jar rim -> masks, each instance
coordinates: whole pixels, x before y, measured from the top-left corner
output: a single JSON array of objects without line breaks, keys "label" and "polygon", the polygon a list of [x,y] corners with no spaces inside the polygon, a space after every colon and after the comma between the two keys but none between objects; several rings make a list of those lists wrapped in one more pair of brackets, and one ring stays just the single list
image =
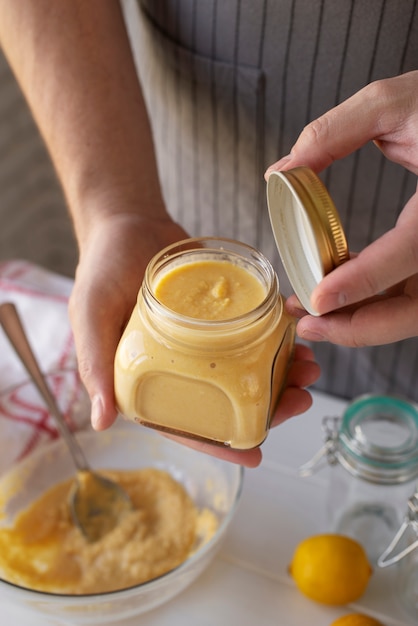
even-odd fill
[{"label": "jar rim", "polygon": [[[279,297],[279,284],[277,275],[269,260],[261,252],[249,245],[236,240],[218,237],[196,237],[182,240],[174,243],[161,250],[151,260],[146,269],[144,278],[143,289],[144,298],[164,316],[169,321],[203,332],[209,328],[212,335],[214,331],[225,332],[225,328],[237,330],[265,316],[267,311],[277,304]],[[193,261],[192,256],[198,254],[223,256],[225,260],[230,260],[231,256],[237,259],[241,258],[245,265],[250,266],[265,278],[266,292],[264,299],[258,306],[251,310],[238,316],[218,320],[203,320],[178,313],[167,307],[156,298],[153,291],[153,277],[156,272],[162,271],[170,264],[175,263],[180,256],[184,259],[185,254],[190,255],[190,260]]]}]

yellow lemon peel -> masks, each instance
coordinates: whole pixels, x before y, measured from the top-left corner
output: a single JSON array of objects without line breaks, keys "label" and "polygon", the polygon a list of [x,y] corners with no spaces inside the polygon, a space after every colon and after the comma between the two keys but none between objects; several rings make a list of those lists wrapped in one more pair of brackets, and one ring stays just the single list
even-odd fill
[{"label": "yellow lemon peel", "polygon": [[331,623],[330,626],[384,626],[384,624],[376,619],[372,617],[363,614],[357,613],[351,613],[338,618]]},{"label": "yellow lemon peel", "polygon": [[348,537],[336,534],[322,534],[309,537],[300,542],[296,548],[289,568],[289,572],[298,588],[304,595],[317,602],[329,605],[345,605],[358,599],[365,591],[372,573],[372,569],[362,546],[356,541]]}]

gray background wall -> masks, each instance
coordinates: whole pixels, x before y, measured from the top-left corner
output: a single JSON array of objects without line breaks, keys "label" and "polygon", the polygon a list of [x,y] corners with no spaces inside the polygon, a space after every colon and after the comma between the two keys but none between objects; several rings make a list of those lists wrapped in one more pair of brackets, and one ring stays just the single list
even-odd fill
[{"label": "gray background wall", "polygon": [[67,212],[63,195],[47,152],[18,85],[0,48],[0,261],[11,259],[25,259],[70,277],[74,275],[77,257],[77,249],[70,219]]}]

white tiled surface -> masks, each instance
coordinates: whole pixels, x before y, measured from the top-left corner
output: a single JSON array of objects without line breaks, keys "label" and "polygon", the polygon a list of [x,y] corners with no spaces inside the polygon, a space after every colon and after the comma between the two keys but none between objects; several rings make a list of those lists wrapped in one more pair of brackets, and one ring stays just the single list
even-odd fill
[{"label": "white tiled surface", "polygon": [[[119,622],[119,626],[229,626],[234,623],[244,626],[305,626],[327,626],[337,617],[351,610],[361,610],[381,619],[386,626],[413,626],[413,622],[398,608],[393,586],[395,569],[376,570],[366,593],[358,604],[344,608],[324,607],[305,598],[296,590],[286,570],[295,546],[304,537],[326,529],[324,514],[326,470],[307,480],[297,477],[297,468],[318,450],[322,442],[320,423],[323,415],[341,414],[345,404],[315,393],[314,405],[309,412],[282,425],[271,433],[263,448],[264,460],[259,469],[246,471],[243,496],[236,516],[219,554],[207,571],[190,587],[169,603],[149,613],[127,621]],[[0,626],[46,626],[35,618],[24,621],[19,617],[17,621],[0,607]]]}]

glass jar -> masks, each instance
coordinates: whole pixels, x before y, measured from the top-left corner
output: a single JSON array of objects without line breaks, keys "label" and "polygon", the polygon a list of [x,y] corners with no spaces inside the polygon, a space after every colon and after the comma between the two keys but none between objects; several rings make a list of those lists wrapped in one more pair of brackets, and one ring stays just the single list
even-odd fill
[{"label": "glass jar", "polygon": [[[266,437],[275,408],[284,385],[294,348],[295,322],[284,310],[284,301],[279,291],[278,279],[270,263],[260,252],[240,242],[217,238],[195,238],[176,243],[157,254],[148,265],[136,305],[118,346],[115,359],[115,392],[118,409],[128,419],[167,432],[229,446],[236,449],[250,449],[259,445]],[[165,305],[158,297],[159,286],[174,271],[181,271],[190,264],[199,264],[203,261],[221,261],[225,277],[231,268],[242,268],[261,285],[264,294],[261,302],[254,307],[249,300],[246,312],[232,318],[208,319],[189,316]]]},{"label": "glass jar", "polygon": [[324,418],[325,446],[314,459],[299,470],[303,476],[311,473],[318,464],[321,457],[325,457],[330,467],[330,474],[327,505],[329,522],[332,531],[353,537],[363,545],[371,562],[375,563],[399,527],[404,516],[405,504],[413,488],[414,481],[418,475],[418,411],[412,404],[394,397],[369,395],[360,397],[350,404],[342,417]]}]

